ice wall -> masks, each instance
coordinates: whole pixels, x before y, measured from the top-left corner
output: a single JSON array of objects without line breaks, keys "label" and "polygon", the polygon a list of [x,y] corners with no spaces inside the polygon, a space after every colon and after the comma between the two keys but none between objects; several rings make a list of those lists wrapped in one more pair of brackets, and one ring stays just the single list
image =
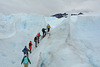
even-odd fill
[{"label": "ice wall", "polygon": [[[88,59],[90,63],[95,67],[100,67],[100,57],[99,59],[100,55],[100,52],[99,54],[100,48],[99,50],[100,46],[99,43],[100,45],[100,38],[99,40],[100,32],[100,15],[91,15],[89,16],[75,16],[71,17],[70,28],[71,26],[70,31],[71,31],[70,35],[71,33],[70,39],[71,37],[71,44],[76,50],[77,51],[82,54],[81,57],[86,58],[87,57],[87,61]],[[86,57],[82,57],[85,55]]]}]

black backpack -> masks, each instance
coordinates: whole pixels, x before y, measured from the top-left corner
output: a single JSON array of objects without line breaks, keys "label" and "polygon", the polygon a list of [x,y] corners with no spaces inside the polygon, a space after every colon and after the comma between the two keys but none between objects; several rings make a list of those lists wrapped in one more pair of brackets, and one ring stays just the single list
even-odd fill
[{"label": "black backpack", "polygon": [[31,46],[31,43],[29,43],[29,46]]},{"label": "black backpack", "polygon": [[44,30],[45,29],[42,29],[42,33]]},{"label": "black backpack", "polygon": [[34,40],[35,42],[37,39],[37,37],[35,37]]}]

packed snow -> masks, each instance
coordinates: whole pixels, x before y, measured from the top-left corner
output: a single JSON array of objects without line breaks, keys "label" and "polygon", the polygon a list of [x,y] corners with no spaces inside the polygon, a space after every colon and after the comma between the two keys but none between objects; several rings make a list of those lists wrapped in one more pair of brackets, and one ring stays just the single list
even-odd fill
[{"label": "packed snow", "polygon": [[[32,52],[32,54],[29,53],[29,57],[32,64],[29,64],[29,67],[100,67],[100,55],[99,51],[100,51],[99,47],[100,42],[99,38],[100,34],[100,22],[99,24],[100,19],[100,15],[92,15],[74,16],[70,16],[69,14],[68,18],[63,18],[59,19],[52,17],[47,17],[36,15],[22,13],[20,14],[13,14],[9,16],[5,16],[2,14],[0,14],[0,45],[1,43],[0,51],[0,67],[23,67],[23,65],[21,65],[21,62],[24,55],[23,54],[22,50],[25,46],[29,47],[28,46],[29,41],[32,41],[33,45]],[[39,44],[37,48],[35,48],[34,40],[33,40],[37,33],[40,32],[42,36],[42,31],[41,31],[44,26],[46,28],[47,23],[48,25],[49,23],[51,27],[51,31],[47,34],[45,38],[41,39]]]}]

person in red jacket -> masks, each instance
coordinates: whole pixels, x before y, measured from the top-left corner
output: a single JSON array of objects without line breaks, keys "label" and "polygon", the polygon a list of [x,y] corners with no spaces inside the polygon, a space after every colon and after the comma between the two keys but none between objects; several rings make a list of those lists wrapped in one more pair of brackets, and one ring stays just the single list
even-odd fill
[{"label": "person in red jacket", "polygon": [[31,53],[32,45],[33,45],[31,40],[29,43],[30,54]]}]

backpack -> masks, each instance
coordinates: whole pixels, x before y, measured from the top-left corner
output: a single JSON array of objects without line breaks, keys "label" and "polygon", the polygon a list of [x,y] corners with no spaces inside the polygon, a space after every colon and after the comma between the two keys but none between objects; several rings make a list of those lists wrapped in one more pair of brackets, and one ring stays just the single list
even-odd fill
[{"label": "backpack", "polygon": [[27,54],[27,48],[24,48],[23,52],[25,53],[23,54]]},{"label": "backpack", "polygon": [[49,25],[46,26],[49,27]]},{"label": "backpack", "polygon": [[40,32],[39,34],[39,38],[41,36]]},{"label": "backpack", "polygon": [[24,57],[24,62],[25,64],[28,63],[28,58],[26,57]]},{"label": "backpack", "polygon": [[42,30],[43,33],[44,29],[44,27]]},{"label": "backpack", "polygon": [[46,29],[44,28],[43,27],[42,32],[45,32]]},{"label": "backpack", "polygon": [[35,42],[37,39],[37,37],[35,37],[34,40]]},{"label": "backpack", "polygon": [[29,46],[31,46],[31,43],[29,43]]}]

